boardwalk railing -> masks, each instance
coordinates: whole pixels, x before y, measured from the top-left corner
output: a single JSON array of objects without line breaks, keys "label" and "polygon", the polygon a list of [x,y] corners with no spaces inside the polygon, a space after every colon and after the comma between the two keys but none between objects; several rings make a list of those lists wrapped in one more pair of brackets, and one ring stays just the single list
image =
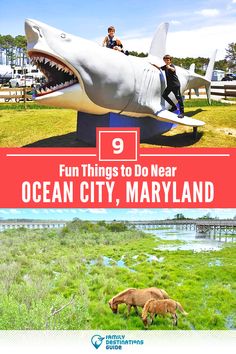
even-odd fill
[{"label": "boardwalk railing", "polygon": [[167,220],[133,221],[128,223],[137,227],[141,229],[154,229],[160,227],[167,227],[171,226],[183,229],[184,230],[196,230],[197,233],[201,233],[205,234],[211,232],[219,234],[225,233],[232,234],[236,235],[236,220],[196,220],[192,220],[185,219],[181,220]]},{"label": "boardwalk railing", "polygon": [[65,226],[66,225],[66,221],[39,221],[41,222],[33,221],[35,222],[27,221],[16,222],[12,221],[0,221],[0,231],[6,231],[4,230],[23,228],[32,229],[36,229],[61,228]]},{"label": "boardwalk railing", "polygon": [[188,225],[192,224],[197,225],[197,224],[201,225],[202,224],[223,226],[221,225],[228,226],[232,226],[236,227],[236,220],[231,220],[225,219],[227,220],[219,219],[220,220],[216,219],[211,220],[205,219],[177,219],[175,220],[171,219],[169,220],[145,220],[127,221],[127,223],[138,226],[140,225],[144,225],[148,226],[153,225],[153,226],[158,225],[164,225],[162,226],[169,225]]}]

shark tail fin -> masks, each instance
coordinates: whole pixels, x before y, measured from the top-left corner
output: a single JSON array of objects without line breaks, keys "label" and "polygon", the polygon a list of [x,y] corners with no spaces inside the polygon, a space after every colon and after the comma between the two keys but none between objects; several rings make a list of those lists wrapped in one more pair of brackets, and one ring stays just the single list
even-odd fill
[{"label": "shark tail fin", "polygon": [[192,73],[196,72],[195,71],[195,63],[192,63],[189,68],[189,71]]},{"label": "shark tail fin", "polygon": [[165,54],[166,48],[166,41],[169,25],[169,23],[161,23],[156,30],[153,37],[150,48],[148,56],[148,60],[151,62],[158,63],[162,62],[162,59]]},{"label": "shark tail fin", "polygon": [[206,84],[205,82],[205,86],[207,98],[209,104],[211,104],[211,82],[207,82]]},{"label": "shark tail fin", "polygon": [[195,94],[198,98],[199,96],[199,88],[194,88]]},{"label": "shark tail fin", "polygon": [[217,50],[215,50],[211,58],[210,59],[206,72],[205,77],[206,80],[211,82],[212,74],[214,67],[216,56]]},{"label": "shark tail fin", "polygon": [[209,104],[211,104],[211,82],[212,74],[214,67],[216,56],[217,50],[215,50],[211,58],[210,59],[206,72],[205,77],[204,77],[206,81],[205,83],[205,87],[208,101]]}]

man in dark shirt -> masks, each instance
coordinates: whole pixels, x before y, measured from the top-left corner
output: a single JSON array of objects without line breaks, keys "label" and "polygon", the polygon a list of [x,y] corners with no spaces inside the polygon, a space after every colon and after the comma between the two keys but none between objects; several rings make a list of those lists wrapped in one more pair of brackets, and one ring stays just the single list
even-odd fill
[{"label": "man in dark shirt", "polygon": [[167,86],[164,91],[162,95],[162,96],[171,106],[171,107],[170,111],[173,112],[177,110],[177,108],[173,101],[169,98],[169,95],[172,91],[175,96],[179,104],[180,112],[178,116],[179,118],[183,118],[184,116],[184,108],[182,96],[180,90],[180,84],[177,74],[176,76],[176,71],[175,66],[171,63],[172,59],[173,58],[169,55],[165,55],[163,58],[165,65],[161,67],[158,66],[154,64],[153,65],[159,69],[161,69],[165,72],[166,76]]}]

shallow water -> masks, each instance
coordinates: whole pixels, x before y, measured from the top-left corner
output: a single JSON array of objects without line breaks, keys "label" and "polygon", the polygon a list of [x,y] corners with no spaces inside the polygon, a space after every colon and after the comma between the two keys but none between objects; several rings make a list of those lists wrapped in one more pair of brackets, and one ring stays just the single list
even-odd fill
[{"label": "shallow water", "polygon": [[227,317],[225,321],[225,324],[226,328],[230,330],[234,330],[236,329],[234,325],[234,321],[235,315],[233,314],[228,316]]},{"label": "shallow water", "polygon": [[[123,256],[117,261],[111,258],[106,256],[102,256],[102,264],[107,267],[115,265],[118,267],[125,268],[132,272],[135,272],[135,270],[128,267],[126,264],[124,259],[125,257]],[[91,266],[96,265],[99,263],[98,259],[93,259],[89,261],[89,265]]]},{"label": "shallow water", "polygon": [[170,241],[175,241],[177,240],[182,242],[181,244],[177,244],[171,245],[172,244],[160,245],[154,249],[158,250],[167,250],[171,251],[182,250],[193,250],[194,252],[211,251],[216,251],[221,249],[225,239],[223,235],[221,237],[221,241],[212,238],[208,235],[198,235],[195,230],[183,230],[183,229],[171,227],[167,229],[155,230],[143,230],[144,232],[153,234],[163,240]]}]

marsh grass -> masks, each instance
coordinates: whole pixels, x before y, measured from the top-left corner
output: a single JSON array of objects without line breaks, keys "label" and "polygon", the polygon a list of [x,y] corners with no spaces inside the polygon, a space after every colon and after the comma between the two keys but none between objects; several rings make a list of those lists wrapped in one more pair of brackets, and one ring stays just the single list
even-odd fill
[{"label": "marsh grass", "polygon": [[[157,317],[150,329],[228,329],[236,328],[235,310],[236,306],[236,269],[235,265],[236,253],[236,244],[228,242],[221,250],[196,253],[192,251],[162,251],[157,248],[164,242],[150,234],[145,234],[140,231],[127,229],[112,231],[102,225],[77,221],[60,230],[11,230],[0,233],[1,252],[0,257],[0,329],[109,329],[113,330],[124,329],[144,329],[141,319],[132,311],[128,319],[126,306],[120,305],[118,314],[114,315],[108,305],[108,300],[120,291],[130,287],[149,287],[154,286],[165,289],[171,297],[180,302],[189,314],[186,318],[180,314],[178,328],[173,328],[171,319]],[[50,318],[53,310],[62,308],[74,295],[74,302],[56,315]],[[162,262],[154,261],[148,262],[147,258],[149,254],[164,258]],[[122,258],[126,266],[118,266],[117,262]],[[104,257],[111,259],[109,264],[104,264]],[[172,241],[163,241],[167,244]]]}]

